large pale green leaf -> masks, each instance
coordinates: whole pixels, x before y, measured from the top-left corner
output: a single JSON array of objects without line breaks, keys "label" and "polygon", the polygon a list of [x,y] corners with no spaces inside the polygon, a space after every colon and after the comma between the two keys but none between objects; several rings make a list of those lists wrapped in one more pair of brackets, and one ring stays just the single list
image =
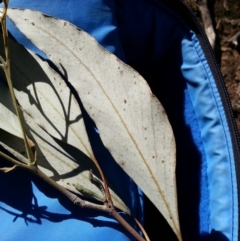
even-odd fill
[{"label": "large pale green leaf", "polygon": [[[50,68],[48,64],[35,55],[29,52],[20,45],[10,41],[9,46],[11,53],[11,60],[12,78],[16,96],[24,112],[24,116],[27,121],[26,129],[31,140],[36,144],[38,159],[38,163],[43,172],[61,185],[74,192],[79,193],[73,185],[79,184],[92,192],[94,196],[103,197],[101,191],[89,181],[89,170],[92,169],[94,174],[99,178],[94,162],[95,161],[82,118],[80,107],[62,78],[54,71]],[[0,81],[0,92],[5,94],[0,96],[0,112],[6,112],[4,120],[13,119],[18,129],[8,128],[7,121],[3,122],[0,117],[0,127],[4,130],[0,134],[0,141],[20,153],[24,153],[24,146],[21,139],[14,137],[20,130],[17,118],[13,110],[9,91],[6,85]],[[115,206],[129,213],[129,211],[121,199],[110,189]],[[0,75],[4,80],[4,74],[2,70]],[[0,47],[4,44],[0,42]]]},{"label": "large pale green leaf", "polygon": [[156,206],[166,219],[180,240],[181,238],[178,216],[175,176],[175,143],[172,131],[165,112],[160,103],[152,93],[144,79],[135,71],[98,45],[96,41],[83,31],[65,21],[53,18],[34,11],[13,9],[9,10],[8,15],[17,27],[39,48],[49,57],[60,70],[68,76],[68,80],[74,87],[78,93],[86,110],[94,120],[98,128],[104,144],[112,154],[116,161],[133,179]]}]

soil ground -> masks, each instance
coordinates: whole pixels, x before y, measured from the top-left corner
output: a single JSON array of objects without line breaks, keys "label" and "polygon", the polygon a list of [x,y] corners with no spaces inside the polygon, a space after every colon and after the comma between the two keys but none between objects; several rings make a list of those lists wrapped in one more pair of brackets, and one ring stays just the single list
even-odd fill
[{"label": "soil ground", "polygon": [[221,56],[219,57],[221,69],[228,91],[231,101],[233,109],[235,114],[238,129],[240,132],[240,40],[238,48],[234,48],[228,41],[233,36],[240,31],[240,0],[227,0],[229,10],[227,12],[223,6],[223,0],[219,0],[215,2],[214,9],[214,14],[216,26],[216,31],[218,38],[218,45],[217,56]]}]

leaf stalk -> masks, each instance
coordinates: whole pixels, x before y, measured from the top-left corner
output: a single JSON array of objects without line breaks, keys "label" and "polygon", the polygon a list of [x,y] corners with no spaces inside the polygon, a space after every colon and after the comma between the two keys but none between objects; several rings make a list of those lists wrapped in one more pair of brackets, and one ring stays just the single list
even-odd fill
[{"label": "leaf stalk", "polygon": [[29,162],[30,163],[34,163],[34,158],[30,148],[28,144],[28,141],[25,128],[24,125],[24,120],[20,112],[20,111],[15,95],[14,91],[11,77],[10,60],[10,55],[8,45],[8,33],[6,25],[6,17],[9,0],[3,0],[4,4],[3,13],[0,19],[4,44],[4,49],[5,53],[6,61],[1,57],[0,60],[1,64],[0,65],[4,71],[6,77],[10,92],[13,104],[18,118],[22,133],[24,141],[26,151]]}]

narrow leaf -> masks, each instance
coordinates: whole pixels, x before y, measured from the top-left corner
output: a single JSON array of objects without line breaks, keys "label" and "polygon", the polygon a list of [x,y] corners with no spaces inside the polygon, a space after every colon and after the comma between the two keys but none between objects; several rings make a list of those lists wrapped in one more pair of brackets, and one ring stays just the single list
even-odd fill
[{"label": "narrow leaf", "polygon": [[2,129],[20,138],[22,138],[22,134],[18,119],[15,113],[15,111],[12,102],[11,96],[7,93],[5,92],[6,86],[4,82],[0,81],[0,129]]},{"label": "narrow leaf", "polygon": [[[9,47],[11,50],[11,60],[12,78],[16,96],[24,111],[24,116],[27,123],[26,129],[28,136],[36,146],[37,155],[39,167],[47,175],[64,187],[76,193],[80,193],[75,187],[75,185],[80,185],[89,190],[97,196],[103,196],[100,190],[93,184],[89,181],[89,172],[91,168],[94,174],[99,178],[97,170],[94,163],[95,161],[86,131],[78,104],[71,93],[69,89],[59,75],[48,66],[48,64],[13,41],[9,41]],[[25,154],[25,148],[22,141],[15,136],[15,129],[8,133],[8,128],[2,128],[2,124],[0,121],[0,127],[6,131],[0,132],[0,141],[9,147],[21,154]],[[6,102],[10,97],[10,93],[6,85],[0,82],[0,90],[4,95],[3,103],[0,107],[0,113],[4,111],[7,107],[11,110],[11,100]],[[110,191],[115,206],[129,214],[128,208],[112,189]],[[13,118],[18,125],[17,117],[13,112],[11,116],[6,114],[6,119]],[[0,77],[4,79],[4,74],[1,70]],[[45,67],[45,74],[42,68]],[[0,40],[0,47],[2,45]],[[84,195],[86,193],[80,192]]]},{"label": "narrow leaf", "polygon": [[10,18],[19,29],[38,47],[50,58],[59,69],[64,69],[68,76],[68,79],[77,91],[82,101],[85,108],[94,120],[99,130],[104,144],[109,150],[119,165],[129,174],[161,212],[181,241],[181,237],[177,209],[177,201],[175,177],[175,144],[173,134],[165,112],[159,101],[153,95],[150,89],[143,78],[135,71],[99,46],[95,40],[86,33],[65,21],[56,19],[31,10],[19,10],[15,9],[8,12]]},{"label": "narrow leaf", "polygon": [[[29,116],[26,113],[24,116],[27,123],[28,136],[36,143],[36,150],[38,158],[38,164],[40,169],[60,185],[78,194],[86,195],[86,193],[78,191],[75,187],[76,185],[80,185],[87,189],[89,189],[93,194],[92,198],[97,196],[103,198],[101,191],[93,184],[89,181],[89,170],[93,170],[94,173],[98,173],[94,164],[81,151],[53,138],[35,123],[35,121]],[[0,145],[5,149],[12,154],[19,160],[26,163],[24,155],[25,151],[24,143],[17,137],[0,129]],[[110,190],[114,204],[120,209],[128,213],[129,211],[118,196],[114,192]],[[100,177],[94,176],[96,178]]]}]

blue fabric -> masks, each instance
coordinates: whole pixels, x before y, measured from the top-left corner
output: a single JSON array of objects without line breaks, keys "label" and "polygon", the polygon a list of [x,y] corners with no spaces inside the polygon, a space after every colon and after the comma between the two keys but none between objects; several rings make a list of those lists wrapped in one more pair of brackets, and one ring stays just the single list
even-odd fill
[{"label": "blue fabric", "polygon": [[[114,16],[114,6],[113,1],[109,0],[103,0],[95,1],[97,0],[79,1],[81,0],[73,1],[66,0],[60,1],[61,0],[50,1],[46,0],[40,1],[31,1],[31,2],[24,0],[22,1],[14,0],[9,3],[10,7],[34,9],[45,13],[58,18],[64,19],[72,23],[92,35],[100,44],[111,52],[117,55],[121,59],[125,59],[121,50],[121,45],[117,37],[116,30],[116,22]],[[15,36],[19,42],[28,47],[35,50],[42,55],[42,53],[38,52],[34,46],[28,41],[26,39],[13,25],[10,21],[8,21],[9,27],[13,36]]]},{"label": "blue fabric", "polygon": [[[216,86],[208,65],[195,35],[192,32],[192,38],[187,40],[182,41],[183,49],[184,64],[182,66],[183,74],[187,81],[188,91],[195,109],[201,131],[202,138],[206,156],[206,160],[208,179],[209,199],[209,229],[224,230],[225,235],[231,240],[237,240],[238,224],[238,208],[236,188],[236,173],[229,131],[226,120],[226,118]],[[212,231],[206,229],[203,231]],[[189,53],[191,48],[191,54],[186,54]],[[194,79],[191,77],[195,75]]]},{"label": "blue fabric", "polygon": [[155,0],[145,0],[139,1],[135,0],[123,1],[117,1],[116,14],[118,21],[119,34],[127,62],[143,75],[150,85],[155,95],[160,99],[164,106],[174,131],[177,145],[177,176],[180,220],[184,240],[237,240],[238,222],[236,175],[231,139],[226,118],[216,85],[206,59],[201,49],[199,42],[188,26],[172,12]]},{"label": "blue fabric", "polygon": [[[234,162],[232,143],[225,112],[216,84],[200,44],[196,36],[186,24],[177,15],[155,0],[127,0],[49,1],[45,0],[32,2],[11,0],[12,6],[34,8],[44,12],[70,21],[94,36],[100,44],[136,69],[147,80],[155,95],[159,98],[167,113],[175,135],[177,148],[177,179],[179,212],[182,233],[184,241],[201,240],[238,241],[238,209],[236,172]],[[54,240],[58,234],[53,230],[71,229],[78,226],[80,240],[106,240],[106,237],[114,237],[114,240],[129,240],[127,234],[113,220],[98,214],[84,211],[80,214],[73,208],[69,206],[64,198],[56,198],[58,194],[49,192],[48,188],[38,180],[30,181],[31,175],[19,176],[20,181],[16,188],[10,177],[15,173],[9,173],[6,180],[6,175],[0,174],[0,180],[11,188],[0,187],[0,206],[3,210],[0,219],[5,220],[1,226],[1,230],[6,230],[6,235],[13,235],[10,240],[16,240],[14,235],[22,235],[23,240],[25,233],[36,233],[36,239]],[[86,116],[88,132],[92,138],[95,154],[100,161],[110,181],[116,185],[118,191],[135,215],[142,218],[142,194],[139,190],[114,162],[108,152],[101,145],[99,137],[90,119]],[[12,35],[20,42],[27,46],[32,45],[9,24]],[[61,233],[62,240],[71,240],[71,238]],[[7,230],[13,227],[17,230],[9,234]],[[15,201],[23,191],[19,204]],[[28,187],[25,191],[20,186],[24,183]],[[21,217],[14,219],[14,215],[22,213]],[[121,177],[116,181],[116,172]],[[46,234],[40,231],[46,229]],[[24,202],[29,203],[25,208]]]}]

